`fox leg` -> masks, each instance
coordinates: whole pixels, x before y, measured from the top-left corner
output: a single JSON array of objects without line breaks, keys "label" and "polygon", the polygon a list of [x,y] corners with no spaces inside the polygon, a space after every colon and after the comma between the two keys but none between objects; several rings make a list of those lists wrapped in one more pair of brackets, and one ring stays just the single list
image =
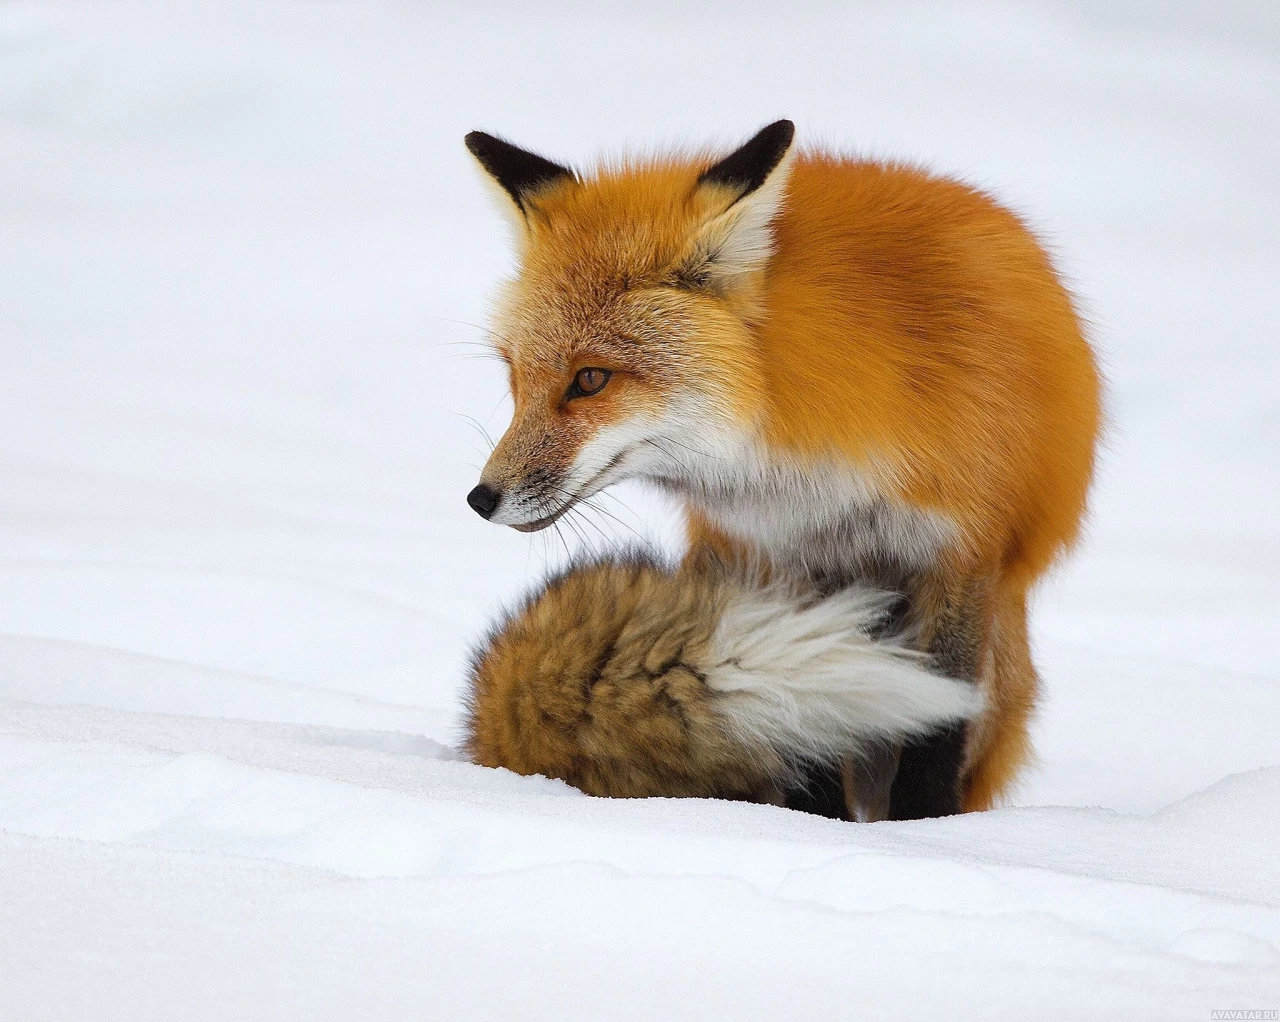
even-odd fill
[{"label": "fox leg", "polygon": [[[955,578],[936,572],[924,575],[913,589],[913,615],[920,630],[924,650],[929,654],[933,668],[946,676],[979,684],[987,665],[991,618],[990,578],[982,575]],[[962,811],[969,726],[962,722],[935,730],[903,747],[890,793],[889,818],[899,821],[952,815]]]},{"label": "fox leg", "polygon": [[898,772],[902,746],[894,744],[881,744],[863,756],[847,758],[843,763],[842,776],[846,810],[849,819],[860,822],[877,822],[889,818],[892,785]]},{"label": "fox leg", "polygon": [[[986,790],[1003,782],[1004,761],[1021,760],[1016,751],[1007,756],[992,746],[992,755],[974,761],[976,782],[967,798],[962,783],[972,743],[969,727],[962,723],[935,731],[905,746],[886,745],[840,764],[810,767],[801,785],[782,794],[786,807],[833,818],[863,821],[922,818],[951,815],[970,808],[985,808]],[[886,632],[897,631],[906,616],[915,624],[935,670],[949,677],[980,683],[991,628],[990,583],[988,576],[938,568],[904,584],[910,596],[886,624]],[[726,535],[693,509],[688,509],[689,561],[709,556],[725,563],[752,563],[745,544]],[[872,568],[867,577],[894,589],[893,573],[884,579]]]},{"label": "fox leg", "polygon": [[1038,677],[1031,656],[1027,632],[1025,591],[1014,590],[1001,595],[997,603],[990,643],[991,683],[988,688],[988,705],[982,716],[972,723],[968,749],[963,810],[969,812],[989,809],[996,803],[1031,757],[1029,723],[1037,701]]},{"label": "fox leg", "polygon": [[928,574],[912,583],[911,613],[934,671],[979,685],[993,673],[987,688],[994,704],[976,721],[939,728],[905,745],[885,745],[862,757],[846,759],[838,773],[833,769],[811,772],[805,793],[789,797],[787,805],[824,815],[866,822],[931,818],[988,808],[1027,757],[1026,723],[1035,695],[1035,676],[1026,642],[1025,601],[1020,595],[1007,617],[1010,625],[995,634],[990,576]]},{"label": "fox leg", "polygon": [[[986,733],[974,736],[964,721],[936,729],[904,745],[885,745],[859,756],[847,758],[839,768],[815,768],[809,772],[804,791],[788,797],[788,806],[823,815],[865,822],[918,819],[958,814],[967,805],[964,778],[974,737],[986,738]],[[933,572],[912,582],[909,616],[919,631],[923,650],[929,654],[931,667],[941,675],[980,684],[991,668],[987,651],[991,629],[989,587],[986,576],[949,576]],[[1001,757],[983,755],[981,776],[985,777]]]},{"label": "fox leg", "polygon": [[851,819],[846,802],[842,769],[840,764],[822,764],[808,767],[800,785],[786,792],[783,803],[785,807],[798,811],[840,820]]},{"label": "fox leg", "polygon": [[[885,741],[865,751],[860,755],[847,757],[842,764],[841,777],[847,819],[859,822],[877,822],[890,818],[890,799],[892,786],[899,769],[902,744]],[[877,637],[886,637],[899,633],[905,625],[910,607],[908,599],[899,599],[890,615],[877,630]],[[901,584],[890,578],[881,578],[880,583],[890,588],[901,590]],[[873,571],[869,577],[878,578]]]}]

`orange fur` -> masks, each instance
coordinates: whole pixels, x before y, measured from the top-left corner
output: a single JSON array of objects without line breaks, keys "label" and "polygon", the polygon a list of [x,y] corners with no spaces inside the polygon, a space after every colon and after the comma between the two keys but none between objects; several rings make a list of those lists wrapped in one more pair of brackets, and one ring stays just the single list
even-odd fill
[{"label": "orange fur", "polygon": [[[659,415],[679,399],[709,410],[706,434],[748,435],[770,455],[817,475],[848,470],[891,507],[925,514],[946,526],[947,541],[904,579],[924,638],[965,593],[982,592],[968,633],[990,708],[970,730],[966,755],[966,809],[987,808],[1005,792],[1030,753],[1026,730],[1038,689],[1024,622],[1028,589],[1080,533],[1100,423],[1100,377],[1068,295],[1041,246],[1019,218],[977,189],[913,168],[806,151],[784,166],[785,198],[771,216],[771,253],[726,272],[714,266],[749,204],[724,187],[698,183],[709,157],[672,158],[603,168],[584,180],[562,179],[526,198],[520,270],[503,299],[497,322],[498,347],[511,366],[516,415],[485,471],[485,482],[507,489],[549,464],[569,467],[605,424]],[[777,552],[728,533],[690,500],[690,544],[768,562]],[[582,365],[608,368],[617,380],[591,401],[564,401],[565,384]]]},{"label": "orange fur", "polygon": [[961,525],[968,561],[998,566],[1007,584],[1027,584],[1077,535],[1085,505],[1099,420],[1098,372],[1066,292],[1040,246],[1018,218],[974,189],[914,169],[814,156],[796,164],[785,209],[775,225],[777,247],[764,288],[768,314],[757,329],[769,402],[768,435],[776,445],[808,454],[839,453],[867,464],[906,503],[943,510]]},{"label": "orange fur", "polygon": [[720,571],[685,568],[674,574],[642,560],[585,564],[553,580],[498,627],[474,658],[466,733],[469,755],[478,764],[562,779],[590,794],[614,797],[676,796],[776,800],[774,781],[784,770],[774,750],[737,740],[725,726],[703,672],[714,669],[708,658],[719,615],[729,598],[732,581]]}]

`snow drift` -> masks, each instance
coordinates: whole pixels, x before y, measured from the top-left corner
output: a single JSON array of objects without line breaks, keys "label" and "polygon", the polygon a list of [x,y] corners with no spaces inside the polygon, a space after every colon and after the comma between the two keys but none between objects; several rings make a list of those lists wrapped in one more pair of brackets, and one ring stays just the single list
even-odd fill
[{"label": "snow drift", "polygon": [[[1112,5],[833,7],[606,10],[235,3],[172,6],[8,4],[0,13],[0,738],[0,1015],[10,1019],[911,1017],[1200,1019],[1214,1010],[1280,1008],[1280,517],[1280,422],[1276,401],[1280,211],[1270,133],[1280,114],[1279,26],[1268,4],[1116,11]],[[980,816],[901,824],[843,825],[770,807],[693,800],[605,802],[550,781],[470,767],[454,751],[466,651],[497,607],[582,542],[606,547],[637,532],[675,543],[672,509],[633,490],[580,530],[526,537],[485,525],[465,507],[485,438],[502,427],[503,374],[479,354],[488,287],[504,270],[507,246],[460,140],[481,127],[572,159],[680,140],[729,142],[782,115],[808,138],[926,162],[992,188],[1039,224],[1083,301],[1111,381],[1112,432],[1085,548],[1042,593],[1032,628],[1048,689],[1036,736],[1041,759],[1012,807]]]}]

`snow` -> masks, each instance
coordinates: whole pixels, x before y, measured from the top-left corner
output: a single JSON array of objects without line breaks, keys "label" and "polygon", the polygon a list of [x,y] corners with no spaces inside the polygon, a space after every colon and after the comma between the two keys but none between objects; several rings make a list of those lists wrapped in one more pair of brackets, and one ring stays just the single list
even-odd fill
[{"label": "snow", "polygon": [[[1280,1009],[1280,316],[1273,296],[1280,273],[1280,16],[1272,3],[909,5],[894,8],[500,7],[223,1],[213,5],[0,5],[0,859],[0,1019],[455,1018],[1207,1018],[1214,1009]],[[796,119],[803,137],[929,162],[999,191],[1041,228],[1081,298],[1109,372],[1112,425],[1087,542],[1039,594],[1033,630],[1047,689],[1036,737],[1041,759],[1009,808],[974,817],[854,826],[745,803],[592,800],[557,782],[471,767],[454,752],[465,653],[494,613],[581,540],[492,528],[464,505],[485,448],[468,415],[496,436],[505,418],[502,372],[478,355],[487,300],[511,261],[503,228],[460,143],[465,130],[484,127],[569,161],[683,140],[735,142],[778,115]],[[588,540],[677,535],[672,507],[626,487]]]}]

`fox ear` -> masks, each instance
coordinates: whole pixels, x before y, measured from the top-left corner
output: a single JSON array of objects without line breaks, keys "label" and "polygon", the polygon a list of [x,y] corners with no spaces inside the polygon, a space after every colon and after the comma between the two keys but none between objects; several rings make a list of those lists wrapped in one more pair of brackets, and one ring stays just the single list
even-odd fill
[{"label": "fox ear", "polygon": [[707,286],[731,287],[742,275],[764,268],[773,251],[772,221],[781,208],[788,176],[795,128],[791,120],[780,120],[767,126],[737,150],[704,171],[698,179],[698,189],[708,191],[714,208],[720,209],[699,232],[691,253],[680,273],[683,278]]},{"label": "fox ear", "polygon": [[716,185],[737,192],[734,203],[759,190],[768,180],[788,153],[794,138],[795,127],[792,121],[783,119],[766,126],[741,147],[702,173],[698,181],[699,186]]},{"label": "fox ear", "polygon": [[514,204],[517,221],[526,221],[530,211],[531,200],[539,191],[561,180],[576,180],[571,170],[485,132],[474,131],[467,134],[464,139],[466,147],[491,179]]}]

